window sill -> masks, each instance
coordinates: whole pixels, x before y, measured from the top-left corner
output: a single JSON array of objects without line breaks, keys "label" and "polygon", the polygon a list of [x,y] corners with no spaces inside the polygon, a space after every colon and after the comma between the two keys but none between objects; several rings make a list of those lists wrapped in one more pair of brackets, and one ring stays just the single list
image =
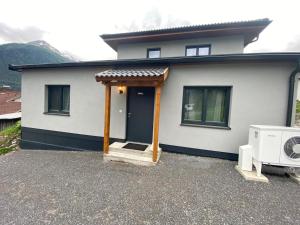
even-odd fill
[{"label": "window sill", "polygon": [[70,114],[68,113],[56,113],[48,112],[44,112],[45,115],[51,115],[64,116],[70,116]]},{"label": "window sill", "polygon": [[231,128],[227,126],[219,126],[207,125],[193,124],[181,123],[180,126],[185,126],[196,127],[211,128],[216,129],[231,130]]}]

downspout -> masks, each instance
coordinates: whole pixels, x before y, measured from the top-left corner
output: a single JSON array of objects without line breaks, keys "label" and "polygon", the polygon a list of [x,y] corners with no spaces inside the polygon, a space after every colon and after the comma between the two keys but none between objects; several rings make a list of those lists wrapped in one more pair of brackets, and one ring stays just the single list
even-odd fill
[{"label": "downspout", "polygon": [[286,124],[286,126],[291,127],[292,125],[292,117],[293,113],[294,97],[295,85],[297,73],[299,73],[300,71],[300,59],[297,60],[297,65],[294,71],[292,71],[292,72],[289,79],[289,89],[287,113]]}]

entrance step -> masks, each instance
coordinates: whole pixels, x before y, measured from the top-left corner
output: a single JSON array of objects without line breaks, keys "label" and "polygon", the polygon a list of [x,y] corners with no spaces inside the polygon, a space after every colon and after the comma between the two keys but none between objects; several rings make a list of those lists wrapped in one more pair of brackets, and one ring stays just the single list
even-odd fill
[{"label": "entrance step", "polygon": [[157,162],[153,162],[152,159],[152,146],[150,145],[149,144],[145,151],[131,149],[123,148],[124,146],[128,144],[129,143],[113,142],[109,147],[109,152],[108,154],[104,154],[104,160],[107,161],[115,161],[129,163],[137,165],[148,166],[155,166],[157,163],[160,157],[161,153],[161,149],[158,150],[158,158]]}]

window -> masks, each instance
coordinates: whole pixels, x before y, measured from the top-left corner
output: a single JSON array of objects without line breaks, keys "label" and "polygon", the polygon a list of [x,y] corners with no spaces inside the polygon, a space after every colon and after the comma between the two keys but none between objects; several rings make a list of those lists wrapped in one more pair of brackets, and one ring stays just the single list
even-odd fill
[{"label": "window", "polygon": [[69,114],[70,104],[70,86],[68,85],[49,85],[47,86],[48,96],[48,113],[67,114]]},{"label": "window", "polygon": [[210,55],[210,45],[202,45],[200,46],[187,46],[186,49],[186,56],[195,56]]},{"label": "window", "polygon": [[161,49],[159,48],[150,48],[152,49],[147,49],[147,58],[160,58],[161,53]]},{"label": "window", "polygon": [[228,125],[229,108],[230,96],[231,87],[217,87],[205,86],[201,87],[197,86],[191,86],[189,87],[184,87],[183,99],[182,114],[182,124],[208,125],[213,126],[218,126],[227,127]]}]

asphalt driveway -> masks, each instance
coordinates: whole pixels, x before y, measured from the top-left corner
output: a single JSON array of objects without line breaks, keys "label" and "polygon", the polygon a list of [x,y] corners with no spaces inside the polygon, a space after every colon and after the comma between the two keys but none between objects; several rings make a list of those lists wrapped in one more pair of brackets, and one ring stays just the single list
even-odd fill
[{"label": "asphalt driveway", "polygon": [[244,181],[234,169],[235,162],[222,160],[163,153],[159,166],[153,167],[141,167],[115,162],[103,163],[101,153],[91,152],[77,152],[22,150],[11,154],[0,156],[0,224],[61,224],[115,224],[241,224],[300,224],[300,186],[283,176],[267,176],[270,180],[269,184]]}]

